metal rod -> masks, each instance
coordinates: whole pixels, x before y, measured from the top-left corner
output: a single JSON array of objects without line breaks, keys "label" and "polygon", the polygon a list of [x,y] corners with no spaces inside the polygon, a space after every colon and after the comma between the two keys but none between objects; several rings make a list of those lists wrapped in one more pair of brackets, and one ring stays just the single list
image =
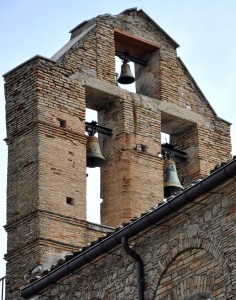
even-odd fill
[{"label": "metal rod", "polygon": [[161,151],[163,156],[167,153],[171,153],[171,156],[173,156],[184,160],[187,159],[187,153],[183,151],[176,149],[174,149],[174,146],[170,144],[166,143],[161,145]]},{"label": "metal rod", "polygon": [[97,125],[97,122],[95,121],[90,122],[92,123],[86,122],[85,123],[86,126],[85,129],[88,133],[93,133],[94,131],[105,135],[111,136],[112,134],[112,129],[107,128]]},{"label": "metal rod", "polygon": [[130,55],[131,54],[120,52],[121,51],[116,51],[115,54],[117,56],[122,60],[124,60],[126,58],[130,59],[128,60],[138,64],[146,66],[147,65],[147,61],[145,61],[141,59]]}]

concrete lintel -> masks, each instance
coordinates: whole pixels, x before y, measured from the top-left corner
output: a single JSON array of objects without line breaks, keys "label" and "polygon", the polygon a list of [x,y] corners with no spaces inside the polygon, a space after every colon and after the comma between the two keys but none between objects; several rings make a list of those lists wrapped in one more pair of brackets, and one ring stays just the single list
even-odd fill
[{"label": "concrete lintel", "polygon": [[178,105],[171,103],[166,102],[168,101],[160,101],[158,107],[158,109],[162,112],[177,118],[181,119],[185,122],[186,122],[199,125],[202,127],[209,129],[213,129],[213,125],[211,121],[205,116],[201,114],[199,114],[193,111],[180,107]]},{"label": "concrete lintel", "polygon": [[183,128],[183,124],[186,123],[186,127],[188,127],[190,123],[193,124],[197,124],[203,127],[208,129],[212,129],[213,125],[209,119],[205,116],[192,111],[181,107],[173,103],[170,103],[166,101],[162,101],[142,95],[132,93],[131,95],[133,100],[134,104],[141,105],[144,107],[153,111],[159,111],[166,115],[173,116],[173,122],[175,118],[179,120],[178,124]]},{"label": "concrete lintel", "polygon": [[187,127],[191,124],[197,124],[205,128],[212,129],[213,126],[210,120],[205,116],[192,111],[181,107],[173,103],[170,103],[166,101],[162,101],[139,94],[130,92],[116,85],[93,77],[80,73],[76,73],[71,76],[71,79],[79,80],[86,89],[86,107],[96,110],[100,110],[115,99],[117,98],[124,99],[131,97],[134,105],[142,106],[152,111],[162,112],[164,114],[171,116],[173,116],[173,120],[178,118],[178,124],[179,128],[183,128],[185,122]]},{"label": "concrete lintel", "polygon": [[96,78],[82,73],[77,73],[73,75],[69,78],[80,81],[81,83],[85,88],[86,94],[86,107],[89,108],[96,110],[100,110],[101,109],[111,102],[118,98],[123,99],[129,97],[130,92],[121,88],[118,86],[114,84]]}]

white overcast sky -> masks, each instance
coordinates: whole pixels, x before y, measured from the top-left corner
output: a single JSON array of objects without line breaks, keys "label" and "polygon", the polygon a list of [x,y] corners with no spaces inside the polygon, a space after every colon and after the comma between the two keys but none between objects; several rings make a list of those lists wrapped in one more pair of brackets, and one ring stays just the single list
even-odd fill
[{"label": "white overcast sky", "polygon": [[[59,49],[70,39],[69,31],[83,21],[104,13],[117,14],[126,9],[136,7],[143,10],[179,44],[178,53],[204,94],[219,116],[233,124],[231,128],[232,134],[233,154],[236,154],[236,123],[235,119],[236,111],[235,89],[236,83],[236,0],[230,0],[128,0],[99,0],[95,1],[69,0],[0,0],[0,73],[3,74],[37,54],[50,58]],[[6,234],[3,228],[5,224],[7,148],[3,140],[6,136],[5,124],[4,82],[1,78],[0,87],[0,160],[1,164],[0,183],[0,277],[5,275],[5,262],[2,257],[6,252]]]}]

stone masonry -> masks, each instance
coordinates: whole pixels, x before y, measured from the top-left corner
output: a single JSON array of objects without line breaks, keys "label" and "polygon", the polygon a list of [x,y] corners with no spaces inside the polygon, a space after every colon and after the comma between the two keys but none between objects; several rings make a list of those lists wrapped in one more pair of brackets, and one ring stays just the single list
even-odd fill
[{"label": "stone masonry", "polygon": [[[231,147],[230,138],[230,124],[218,117],[176,52],[178,44],[141,10],[130,9],[116,16],[103,15],[81,24],[71,31],[71,40],[50,59],[39,56],[34,57],[5,74],[6,116],[8,155],[7,221],[6,229],[8,234],[7,265],[7,299],[16,299],[20,288],[27,283],[32,270],[39,265],[44,268],[66,254],[73,252],[115,227],[157,204],[163,200],[163,160],[160,156],[161,148],[161,132],[169,134],[171,143],[187,153],[187,161],[176,160],[180,180],[183,186],[208,174],[215,165],[230,158]],[[98,226],[86,221],[86,146],[85,121],[86,107],[98,111],[98,125],[112,129],[113,135],[110,137],[99,134],[99,141],[106,163],[101,169],[101,217],[102,225]],[[116,85],[115,66],[115,53],[127,49],[133,54],[146,61],[146,66],[135,63],[136,93],[131,93]],[[212,267],[220,268],[220,264],[215,265],[214,255],[207,257],[205,250],[194,250],[185,255],[191,260],[199,256],[206,260],[210,259]],[[123,293],[123,285],[114,289]],[[165,274],[165,281],[169,281],[168,270]]]},{"label": "stone masonry", "polygon": [[[130,246],[141,257],[144,267],[144,295],[147,300],[218,299],[224,300],[235,299],[236,295],[235,250],[236,246],[235,237],[235,226],[236,218],[235,201],[236,191],[233,179],[225,184],[220,186],[209,195],[196,199],[182,210],[169,216],[162,222],[156,224],[129,241]],[[125,252],[122,246],[118,246],[108,253],[99,257],[92,264],[88,264],[42,292],[36,299],[45,300],[49,297],[55,300],[68,299],[82,300],[91,299],[121,300],[125,299],[130,300],[138,299],[137,286],[137,269],[135,261]]]}]

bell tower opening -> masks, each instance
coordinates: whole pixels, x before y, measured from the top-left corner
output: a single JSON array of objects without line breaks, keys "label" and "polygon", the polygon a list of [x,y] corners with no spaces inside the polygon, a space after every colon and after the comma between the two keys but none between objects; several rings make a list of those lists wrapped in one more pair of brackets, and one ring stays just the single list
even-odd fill
[{"label": "bell tower opening", "polygon": [[162,132],[161,133],[161,144],[168,143],[170,142],[170,135],[168,133]]},{"label": "bell tower opening", "polygon": [[[192,182],[195,178],[195,175],[198,171],[198,156],[197,152],[199,139],[198,139],[197,129],[197,124],[188,120],[166,113],[162,112],[161,121],[161,131],[166,134],[162,134],[162,139],[165,139],[161,141],[163,149],[163,144],[166,144],[166,148],[170,149],[171,154],[173,155],[173,159],[175,163],[178,176],[182,186],[186,186]],[[165,138],[168,137],[167,144]]]},{"label": "bell tower opening", "polygon": [[174,193],[181,191],[183,188],[179,180],[178,175],[176,168],[176,158],[179,158],[182,153],[178,151],[174,150],[175,145],[170,144],[170,134],[162,132],[161,133],[161,156],[164,160],[163,167],[164,195],[164,199],[166,199],[172,195]]},{"label": "bell tower opening", "polygon": [[[87,220],[91,222],[100,224],[100,205],[102,201],[100,197],[100,167],[92,168],[87,167],[86,170],[87,179],[86,182],[86,190],[87,212]],[[97,121],[98,117],[97,116],[97,111],[90,109],[86,108],[86,121],[89,122],[93,121]],[[95,137],[99,136],[97,135],[99,134],[95,133]]]},{"label": "bell tower opening", "polygon": [[[152,42],[152,41],[144,39],[140,37],[134,36],[115,27],[114,33],[115,47],[115,55],[120,59],[116,60],[116,71],[119,75],[117,77],[118,83],[121,81],[128,81],[133,79],[136,81],[132,84],[133,88],[128,91],[133,91],[137,93],[145,95],[150,97],[154,97],[158,98],[159,92],[159,82],[160,78],[159,73],[159,53],[160,45]],[[121,84],[122,88],[126,88],[125,85],[127,86],[132,85],[126,82],[126,85]],[[120,80],[122,76],[123,80]]]},{"label": "bell tower opening", "polygon": [[[123,84],[118,82],[119,79],[122,74],[121,75],[122,65],[122,60],[120,58],[116,57],[115,57],[116,75],[116,84],[121,87],[128,90],[128,91],[132,92],[136,92],[136,87],[135,80],[133,83],[129,84]],[[128,64],[130,67],[130,73],[133,77],[135,73],[135,66],[134,62],[130,61]]]}]

